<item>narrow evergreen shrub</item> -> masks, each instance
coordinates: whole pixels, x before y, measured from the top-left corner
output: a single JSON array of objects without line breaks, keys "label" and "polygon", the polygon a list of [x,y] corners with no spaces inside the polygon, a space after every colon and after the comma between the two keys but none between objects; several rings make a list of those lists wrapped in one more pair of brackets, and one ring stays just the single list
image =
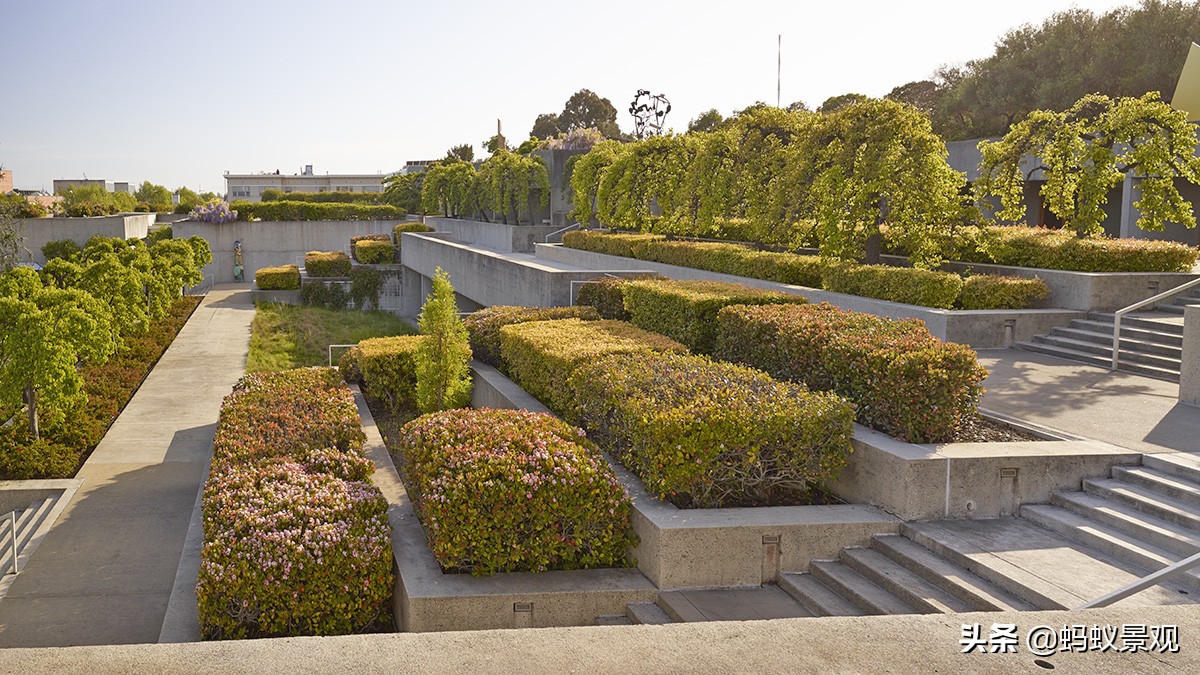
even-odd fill
[{"label": "narrow evergreen shrub", "polygon": [[845,311],[825,303],[814,305],[731,306],[719,311],[715,357],[756,367],[779,379],[802,383],[814,390],[835,392],[854,403],[861,423],[910,442],[923,443],[951,441],[961,421],[976,412],[986,370],[979,365],[974,351],[960,344],[944,342],[932,336],[919,320],[898,320]]},{"label": "narrow evergreen shrub", "polygon": [[305,270],[309,277],[348,277],[352,266],[351,259],[342,251],[323,252],[312,251],[305,254]]},{"label": "narrow evergreen shrub", "polygon": [[956,303],[957,308],[968,310],[977,309],[1020,309],[1028,307],[1035,301],[1046,298],[1049,294],[1049,287],[1039,278],[1031,278],[1011,276],[981,274],[966,277],[961,291]]},{"label": "narrow evergreen shrub", "polygon": [[399,433],[398,449],[404,455],[418,513],[426,529],[430,547],[443,569],[487,576],[494,573],[622,567],[628,566],[627,550],[637,542],[630,523],[631,505],[629,496],[595,446],[580,431],[549,415],[517,410],[463,409],[427,414],[405,425]]},{"label": "narrow evergreen shrub", "polygon": [[706,353],[711,351],[715,338],[715,321],[717,313],[721,308],[729,305],[802,304],[808,301],[803,297],[736,284],[718,282],[659,279],[629,281],[621,286],[626,310],[630,313],[632,323],[644,329],[672,337],[695,352]]},{"label": "narrow evergreen shrub", "polygon": [[299,269],[295,264],[276,267],[269,267],[259,268],[255,273],[255,286],[261,290],[296,290],[300,288],[300,274]]},{"label": "narrow evergreen shrub", "polygon": [[468,315],[463,322],[468,332],[470,344],[474,358],[495,367],[503,369],[500,348],[500,329],[504,326],[524,322],[574,318],[585,320],[599,320],[600,316],[593,307],[555,307],[551,308],[539,307],[492,306]]},{"label": "narrow evergreen shrub", "polygon": [[424,413],[466,406],[470,400],[472,385],[469,363],[472,355],[467,331],[458,315],[454,290],[446,273],[438,267],[432,280],[432,292],[421,309],[419,327],[423,339],[418,347],[416,367],[416,396],[418,409]]}]

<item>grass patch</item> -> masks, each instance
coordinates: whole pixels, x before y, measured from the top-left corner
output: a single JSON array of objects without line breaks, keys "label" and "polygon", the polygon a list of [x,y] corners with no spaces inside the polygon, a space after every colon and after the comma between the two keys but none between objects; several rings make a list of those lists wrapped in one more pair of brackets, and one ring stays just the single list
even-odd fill
[{"label": "grass patch", "polygon": [[327,347],[331,344],[355,344],[366,338],[416,334],[415,330],[397,316],[381,311],[332,310],[324,308],[273,303],[259,303],[254,320],[246,369],[247,373],[273,372],[302,367],[327,365],[328,358]]}]

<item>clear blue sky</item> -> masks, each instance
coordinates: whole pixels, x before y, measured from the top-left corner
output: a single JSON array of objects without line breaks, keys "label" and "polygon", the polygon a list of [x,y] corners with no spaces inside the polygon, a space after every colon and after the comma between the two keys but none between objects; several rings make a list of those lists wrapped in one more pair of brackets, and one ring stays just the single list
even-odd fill
[{"label": "clear blue sky", "polygon": [[625,109],[639,87],[665,94],[674,105],[667,124],[682,131],[696,114],[713,107],[725,114],[759,100],[775,103],[777,34],[782,34],[782,103],[802,100],[814,107],[830,96],[851,91],[879,97],[897,85],[927,77],[939,66],[991,55],[995,41],[1007,30],[1073,6],[1100,12],[1128,3],[1090,0],[1007,0],[1000,3],[860,1],[810,3],[793,0],[721,2],[613,0],[601,3],[513,1],[281,1],[0,0],[0,60],[6,74],[0,105],[0,165],[14,172],[16,187],[50,189],[53,178],[90,177],[224,192],[223,172],[296,171],[312,163],[317,173],[392,172],[411,159],[436,159],[459,142],[479,145],[494,133],[498,117],[510,142],[526,138],[537,113],[558,112],[571,93],[586,87],[613,101],[623,130],[633,126]]}]

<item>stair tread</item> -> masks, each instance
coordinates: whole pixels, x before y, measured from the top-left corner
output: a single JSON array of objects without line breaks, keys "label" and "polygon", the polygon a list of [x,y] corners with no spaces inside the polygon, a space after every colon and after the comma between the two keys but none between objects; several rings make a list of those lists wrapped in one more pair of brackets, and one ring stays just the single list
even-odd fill
[{"label": "stair tread", "polygon": [[861,616],[864,612],[851,602],[823,584],[810,573],[780,573],[778,585],[815,615],[820,616]]},{"label": "stair tread", "polygon": [[658,604],[651,602],[641,602],[628,604],[625,616],[631,624],[650,625],[659,625],[673,622],[670,616]]},{"label": "stair tread", "polygon": [[[1107,347],[1110,354],[1113,336],[1111,330],[1104,332],[1071,327],[1053,327],[1049,336],[1051,337],[1071,340],[1075,342],[1103,347]],[[1135,337],[1130,337],[1123,334],[1121,338],[1121,343],[1123,351],[1133,346],[1133,350],[1144,349],[1166,352],[1171,355],[1181,354],[1181,346]]]},{"label": "stair tread", "polygon": [[1161,493],[1166,492],[1166,496],[1182,501],[1189,501],[1200,504],[1200,485],[1182,478],[1158,471],[1149,467],[1113,467],[1112,478],[1126,482],[1135,483]]},{"label": "stair tread", "polygon": [[986,609],[1006,611],[1024,611],[1037,609],[1036,606],[1000,588],[906,537],[895,534],[882,534],[873,537],[873,546],[880,546],[908,560],[935,575],[954,584],[959,591],[982,603],[977,609]]},{"label": "stair tread", "polygon": [[1119,529],[1125,527],[1135,530],[1131,535],[1136,536],[1141,533],[1143,539],[1147,532],[1153,534],[1156,539],[1175,541],[1175,552],[1188,554],[1200,551],[1200,533],[1137,509],[1124,503],[1086,492],[1075,491],[1054,493],[1052,502],[1075,508],[1088,514],[1102,514],[1092,516],[1093,519],[1104,517],[1118,524],[1109,523],[1110,526]]},{"label": "stair tread", "polygon": [[659,604],[669,617],[680,622],[765,620],[783,618],[809,617],[814,615],[787,593],[776,586],[766,585],[760,587],[711,590],[664,591],[659,593]]},{"label": "stair tread", "polygon": [[[1035,352],[1096,366],[1107,367],[1111,365],[1111,358],[1090,354],[1048,344],[1030,342],[1018,342],[1014,346],[1023,350]],[[1179,371],[1151,365],[1121,360],[1121,370],[1177,382],[1180,376]]]},{"label": "stair tread", "polygon": [[1195,507],[1144,487],[1115,479],[1085,479],[1083,483],[1085,490],[1095,493],[1098,489],[1102,494],[1111,493],[1136,504],[1152,507],[1155,511],[1164,512],[1177,519],[1182,520],[1184,525],[1200,531],[1200,514],[1197,514]]},{"label": "stair tread", "polygon": [[[1121,351],[1122,359],[1159,367],[1169,370],[1178,370],[1182,357],[1163,354],[1148,353],[1139,350],[1140,345],[1136,344],[1131,345],[1131,341],[1122,337]],[[1033,342],[1041,344],[1048,344],[1068,348],[1075,351],[1110,359],[1112,354],[1111,343],[1105,345],[1058,335],[1034,335]]]},{"label": "stair tread", "polygon": [[810,566],[814,576],[838,593],[852,602],[868,614],[914,614],[918,612],[907,603],[874,583],[844,563],[837,561],[813,561]]},{"label": "stair tread", "polygon": [[919,611],[930,613],[953,613],[970,611],[974,609],[966,602],[937,587],[914,572],[905,568],[882,553],[869,548],[847,548],[842,551],[842,560],[862,575],[891,594],[896,596]]},{"label": "stair tread", "polygon": [[1200,456],[1184,453],[1164,453],[1143,456],[1142,464],[1165,473],[1188,479],[1200,483]]},{"label": "stair tread", "polygon": [[596,625],[604,626],[619,625],[633,625],[634,622],[627,616],[622,614],[615,614],[611,615],[601,615],[596,618]]}]

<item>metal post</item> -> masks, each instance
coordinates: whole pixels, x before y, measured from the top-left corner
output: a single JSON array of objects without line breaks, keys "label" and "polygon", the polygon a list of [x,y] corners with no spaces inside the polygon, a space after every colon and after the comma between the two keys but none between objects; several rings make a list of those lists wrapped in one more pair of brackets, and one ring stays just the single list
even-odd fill
[{"label": "metal post", "polygon": [[12,572],[14,575],[18,574],[17,561],[17,540],[16,517],[16,512],[15,510],[10,513],[11,538],[12,568]]}]

